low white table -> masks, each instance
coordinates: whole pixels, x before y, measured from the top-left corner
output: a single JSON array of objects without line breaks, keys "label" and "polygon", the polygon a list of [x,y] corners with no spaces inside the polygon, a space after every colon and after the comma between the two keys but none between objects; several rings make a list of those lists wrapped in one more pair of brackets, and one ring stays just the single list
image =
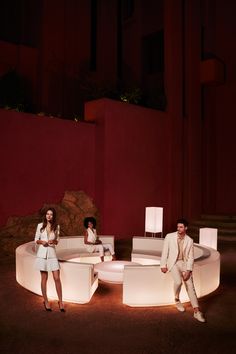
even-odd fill
[{"label": "low white table", "polygon": [[129,265],[137,265],[140,263],[137,263],[129,261],[109,261],[105,262],[98,263],[94,266],[94,270],[98,273],[98,279],[103,281],[106,282],[118,284],[122,284],[123,282],[123,276],[124,266]]}]

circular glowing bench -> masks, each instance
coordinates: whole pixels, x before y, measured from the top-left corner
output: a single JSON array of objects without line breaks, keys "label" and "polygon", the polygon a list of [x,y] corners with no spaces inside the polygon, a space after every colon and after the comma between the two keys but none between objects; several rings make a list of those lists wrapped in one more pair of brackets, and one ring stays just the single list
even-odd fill
[{"label": "circular glowing bench", "polygon": [[[62,261],[70,261],[86,263],[93,264],[100,263],[101,261],[99,254],[99,252],[89,253],[86,248],[84,244],[84,236],[71,236],[67,237],[60,237],[60,241],[57,246],[56,250],[58,259]],[[103,235],[99,235],[99,239],[104,243],[109,243],[114,247],[114,236]],[[104,260],[109,262],[112,258],[112,257],[109,251],[105,251]]]},{"label": "circular glowing bench", "polygon": [[123,283],[123,277],[124,267],[128,265],[136,265],[138,264],[133,262],[127,261],[110,261],[108,262],[102,262],[95,265],[95,270],[98,274],[99,281],[100,280],[110,283],[121,284]]},{"label": "circular glowing bench", "polygon": [[[77,303],[88,303],[98,286],[98,279],[97,274],[94,273],[94,264],[80,263],[68,261],[59,261],[60,265],[60,271],[63,290],[63,300],[65,301]],[[35,261],[36,257],[34,240],[16,248],[16,279],[18,283],[28,290],[39,295],[42,295],[41,290],[41,277],[40,272],[35,267]],[[52,299],[57,299],[54,281],[51,272],[49,273],[47,288],[48,292],[48,297]]]},{"label": "circular glowing bench", "polygon": [[[171,273],[163,274],[160,269],[160,260],[164,239],[151,238],[147,237],[133,237],[133,246],[131,258],[132,262],[140,263],[140,265],[128,265],[124,267],[123,294],[123,303],[132,306],[157,306],[174,304],[173,285],[173,281]],[[212,292],[218,288],[220,281],[220,253],[214,249],[196,244],[194,244],[194,258],[195,258],[193,274],[194,282],[198,298],[206,295]],[[189,300],[185,287],[183,286],[181,291],[180,298],[182,302],[188,302]]]},{"label": "circular glowing bench", "polygon": [[[98,277],[94,270],[94,264],[99,263],[101,260],[98,252],[94,253],[89,253],[86,249],[83,236],[70,236],[66,237],[60,237],[60,241],[56,247],[56,250],[60,265],[63,290],[63,299],[66,301],[78,303],[88,303],[98,286]],[[16,279],[18,283],[27,289],[41,296],[41,279],[40,272],[34,267],[36,255],[35,250],[36,246],[34,241],[19,246],[16,250]],[[57,299],[57,296],[53,279],[51,272],[49,272],[48,285],[48,298]],[[110,243],[114,246],[114,236],[109,236],[99,235],[100,240],[104,243]],[[105,260],[111,260],[112,258],[109,251],[105,253]]]}]

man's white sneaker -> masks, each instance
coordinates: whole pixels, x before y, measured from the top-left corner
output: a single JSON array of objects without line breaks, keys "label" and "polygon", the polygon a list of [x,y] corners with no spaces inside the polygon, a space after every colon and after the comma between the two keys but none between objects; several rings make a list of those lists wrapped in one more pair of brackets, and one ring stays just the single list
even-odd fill
[{"label": "man's white sneaker", "polygon": [[183,312],[185,311],[185,308],[180,301],[176,301],[175,304],[175,305],[178,310],[178,311]]},{"label": "man's white sneaker", "polygon": [[200,311],[196,311],[198,312],[194,312],[194,318],[201,322],[206,322],[206,321],[203,315]]}]

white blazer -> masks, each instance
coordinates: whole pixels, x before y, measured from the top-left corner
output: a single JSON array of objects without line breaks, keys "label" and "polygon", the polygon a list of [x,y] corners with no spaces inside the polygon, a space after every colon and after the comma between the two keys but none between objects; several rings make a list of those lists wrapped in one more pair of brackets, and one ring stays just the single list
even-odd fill
[{"label": "white blazer", "polygon": [[[178,237],[177,232],[175,232],[166,235],[164,242],[161,259],[160,266],[162,268],[167,267],[168,271],[170,271],[176,262],[178,257],[178,243],[177,239]],[[185,235],[183,247],[183,255],[184,261],[186,264],[186,270],[188,270],[192,271],[193,270],[194,258],[194,253],[193,240],[187,235]]]},{"label": "white blazer", "polygon": [[[36,244],[38,240],[47,241],[57,239],[58,242],[59,238],[59,231],[60,229],[58,224],[57,235],[56,235],[54,231],[51,232],[49,236],[48,235],[46,229],[46,227],[41,233],[40,229],[42,228],[43,224],[44,223],[39,223],[37,226],[37,228],[35,236],[35,242]],[[37,243],[37,257],[42,258],[57,258],[55,249],[55,245],[52,245],[45,247],[43,245],[39,244],[39,246]]]}]

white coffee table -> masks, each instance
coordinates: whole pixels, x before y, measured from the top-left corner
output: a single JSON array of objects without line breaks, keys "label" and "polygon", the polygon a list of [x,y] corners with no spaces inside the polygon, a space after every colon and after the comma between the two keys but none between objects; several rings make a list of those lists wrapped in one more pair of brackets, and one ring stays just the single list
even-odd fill
[{"label": "white coffee table", "polygon": [[109,261],[105,262],[97,263],[94,267],[96,273],[97,271],[98,275],[98,279],[109,283],[122,284],[123,282],[123,276],[124,266],[129,265],[137,265],[140,263],[137,263],[129,261]]}]

